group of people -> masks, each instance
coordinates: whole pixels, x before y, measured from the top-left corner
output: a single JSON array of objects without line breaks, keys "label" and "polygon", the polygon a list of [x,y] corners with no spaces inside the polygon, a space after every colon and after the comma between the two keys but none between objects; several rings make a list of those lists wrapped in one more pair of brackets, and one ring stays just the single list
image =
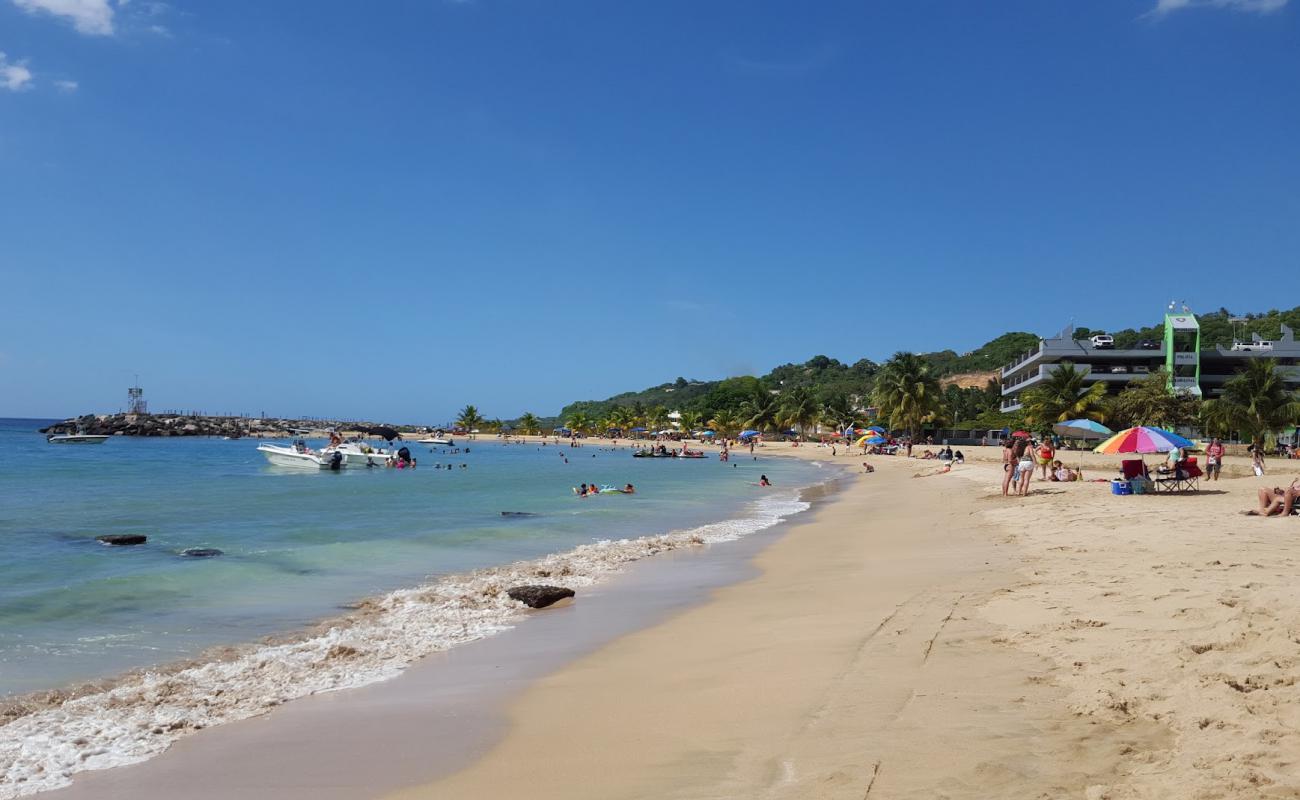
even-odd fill
[{"label": "group of people", "polygon": [[621,490],[613,487],[607,487],[603,489],[595,483],[589,484],[583,483],[579,487],[574,489],[574,493],[580,498],[584,498],[604,493],[611,493],[634,494],[636,490],[632,483],[627,483]]},{"label": "group of people", "polygon": [[946,445],[937,454],[928,448],[921,454],[920,458],[924,460],[938,460],[954,464],[961,464],[965,462],[964,454],[960,451],[954,451],[950,446]]},{"label": "group of people", "polygon": [[1049,466],[1053,465],[1055,450],[1050,441],[1045,439],[1036,445],[1028,436],[1013,436],[1004,442],[1002,456],[1004,472],[1002,487],[1002,496],[1007,496],[1014,491],[1016,495],[1023,496],[1028,494],[1030,484],[1036,467],[1042,467],[1042,480],[1046,480]]}]

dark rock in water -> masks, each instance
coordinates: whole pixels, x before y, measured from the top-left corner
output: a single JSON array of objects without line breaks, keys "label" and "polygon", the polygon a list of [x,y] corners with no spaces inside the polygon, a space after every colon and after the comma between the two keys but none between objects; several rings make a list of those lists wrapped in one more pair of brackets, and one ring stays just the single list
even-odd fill
[{"label": "dark rock in water", "polygon": [[114,546],[123,546],[144,544],[147,540],[147,536],[142,534],[115,534],[111,535],[102,535],[95,538],[103,544]]},{"label": "dark rock in water", "polygon": [[504,517],[531,517],[538,516],[534,513],[530,512],[503,511],[499,513]]},{"label": "dark rock in water", "polygon": [[184,557],[200,558],[220,556],[224,554],[222,550],[214,548],[188,548],[179,554]]},{"label": "dark rock in water", "polygon": [[571,589],[562,587],[539,585],[529,585],[510,588],[506,593],[513,599],[534,608],[544,608],[564,599],[574,597],[576,593]]}]

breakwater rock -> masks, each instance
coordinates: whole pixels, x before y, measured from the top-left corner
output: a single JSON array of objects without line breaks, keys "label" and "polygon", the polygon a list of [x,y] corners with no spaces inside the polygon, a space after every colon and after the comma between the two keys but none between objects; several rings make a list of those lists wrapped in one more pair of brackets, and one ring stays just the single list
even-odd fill
[{"label": "breakwater rock", "polygon": [[79,433],[98,435],[150,436],[164,437],[175,436],[200,436],[276,438],[298,435],[315,435],[333,428],[351,430],[371,423],[273,418],[255,418],[165,414],[119,414],[91,414],[70,418],[41,429],[44,434]]}]

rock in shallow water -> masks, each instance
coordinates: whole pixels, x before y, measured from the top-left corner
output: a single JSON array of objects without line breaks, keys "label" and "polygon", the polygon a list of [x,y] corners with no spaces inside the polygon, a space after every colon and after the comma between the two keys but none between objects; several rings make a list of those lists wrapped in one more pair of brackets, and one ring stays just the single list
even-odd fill
[{"label": "rock in shallow water", "polygon": [[102,535],[96,537],[97,541],[107,545],[116,546],[123,546],[144,544],[147,540],[147,536],[142,534],[113,534],[111,535]]},{"label": "rock in shallow water", "polygon": [[576,592],[570,588],[542,585],[529,585],[510,588],[506,593],[513,599],[534,608],[544,608],[564,599],[574,597]]},{"label": "rock in shallow water", "polygon": [[213,557],[223,555],[223,551],[215,548],[188,548],[179,554],[184,557],[198,558]]}]

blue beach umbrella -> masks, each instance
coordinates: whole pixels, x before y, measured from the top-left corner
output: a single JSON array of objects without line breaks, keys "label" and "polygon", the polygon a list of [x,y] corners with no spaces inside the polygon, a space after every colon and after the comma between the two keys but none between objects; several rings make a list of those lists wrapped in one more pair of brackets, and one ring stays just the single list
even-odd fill
[{"label": "blue beach umbrella", "polygon": [[760,433],[759,431],[750,429],[743,431],[739,434],[740,438],[749,438],[754,436],[758,436]]},{"label": "blue beach umbrella", "polygon": [[716,435],[714,431],[704,431],[699,433],[699,436],[704,437],[712,437]]},{"label": "blue beach umbrella", "polygon": [[1085,418],[1072,420],[1054,424],[1052,429],[1054,433],[1067,438],[1088,439],[1105,439],[1115,432],[1103,425],[1090,419]]},{"label": "blue beach umbrella", "polygon": [[885,434],[887,431],[882,427],[872,425],[874,426],[870,426],[865,430],[879,434]]},{"label": "blue beach umbrella", "polygon": [[634,427],[630,429],[630,431],[635,432],[644,432],[648,429],[647,428],[637,426],[639,427]]}]

